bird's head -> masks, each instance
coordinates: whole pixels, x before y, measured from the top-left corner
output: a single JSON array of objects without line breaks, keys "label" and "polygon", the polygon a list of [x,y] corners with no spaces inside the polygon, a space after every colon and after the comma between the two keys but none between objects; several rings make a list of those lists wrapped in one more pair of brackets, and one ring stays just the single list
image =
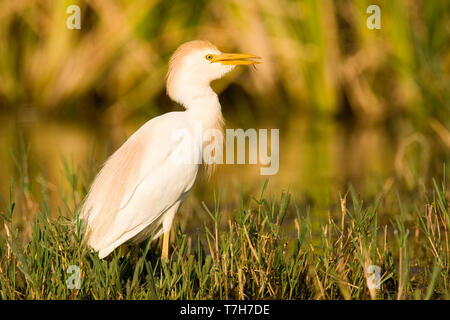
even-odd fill
[{"label": "bird's head", "polygon": [[170,59],[167,77],[167,93],[171,99],[184,105],[191,99],[202,95],[211,91],[209,84],[212,81],[220,78],[230,71],[237,65],[248,65],[260,63],[253,59],[260,59],[256,56],[251,54],[221,53],[214,45],[207,41],[196,40],[185,43],[178,47]]}]

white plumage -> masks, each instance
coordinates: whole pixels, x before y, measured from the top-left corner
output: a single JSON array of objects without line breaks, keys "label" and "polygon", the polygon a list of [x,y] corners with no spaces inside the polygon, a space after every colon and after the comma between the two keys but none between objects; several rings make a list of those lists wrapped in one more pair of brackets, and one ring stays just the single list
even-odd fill
[{"label": "white plumage", "polygon": [[[221,128],[223,123],[220,104],[217,96],[209,85],[212,80],[219,78],[231,70],[237,64],[251,64],[256,62],[248,59],[257,56],[242,54],[223,54],[207,41],[191,41],[179,47],[170,60],[167,82],[167,92],[170,97],[184,106],[186,110],[182,112],[171,112],[152,119],[145,124],[137,131],[109,158],[94,181],[82,207],[80,217],[84,220],[86,227],[85,239],[92,248],[99,252],[99,257],[104,258],[116,248],[127,241],[135,243],[143,241],[153,233],[156,238],[164,233],[163,257],[168,259],[168,236],[175,214],[193,185],[197,175],[204,142],[202,136],[194,132],[199,125],[202,129]],[[189,136],[192,161],[174,161],[185,140],[174,138],[176,132],[182,132]]]}]

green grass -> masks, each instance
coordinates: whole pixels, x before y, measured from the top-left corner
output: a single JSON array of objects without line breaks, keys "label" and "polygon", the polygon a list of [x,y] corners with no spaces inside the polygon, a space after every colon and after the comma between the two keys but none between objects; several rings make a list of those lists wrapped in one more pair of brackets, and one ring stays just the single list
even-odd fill
[{"label": "green grass", "polygon": [[[423,188],[416,196],[406,199],[397,191],[381,191],[377,197],[363,201],[351,186],[345,196],[336,195],[336,205],[330,207],[327,220],[314,215],[309,207],[293,200],[289,193],[284,192],[278,197],[266,194],[267,181],[259,196],[242,199],[233,210],[222,210],[218,196],[211,205],[202,204],[210,220],[204,222],[204,230],[197,236],[186,235],[178,224],[174,229],[169,262],[160,261],[160,241],[146,242],[140,246],[138,254],[133,256],[133,249],[123,256],[118,249],[106,260],[100,260],[95,253],[82,245],[82,228],[77,219],[76,206],[66,205],[52,213],[47,198],[48,186],[42,185],[42,202],[34,206],[34,217],[22,224],[17,222],[27,213],[18,211],[14,201],[20,201],[27,197],[27,185],[22,183],[19,196],[11,194],[2,213],[3,231],[0,235],[0,299],[449,299],[449,270],[450,256],[448,234],[450,220],[445,177],[440,181],[433,180],[429,189]],[[365,271],[369,265],[378,265],[381,271],[381,286],[379,290],[368,290]],[[69,289],[66,283],[72,275],[66,271],[72,264],[81,269],[81,289]],[[73,199],[80,197],[76,174],[66,167],[72,186]],[[386,220],[386,213],[396,217],[381,225],[380,220]],[[319,229],[311,227],[318,224]],[[30,230],[28,237],[25,230]]]}]

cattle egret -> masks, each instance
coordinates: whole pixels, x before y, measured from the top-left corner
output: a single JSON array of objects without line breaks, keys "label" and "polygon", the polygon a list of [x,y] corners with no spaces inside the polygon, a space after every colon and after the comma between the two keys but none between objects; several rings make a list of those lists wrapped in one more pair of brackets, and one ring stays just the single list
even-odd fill
[{"label": "cattle egret", "polygon": [[195,123],[200,123],[203,130],[214,129],[222,130],[223,120],[218,95],[210,88],[210,82],[223,76],[237,65],[249,65],[257,63],[258,56],[247,54],[221,53],[212,43],[197,40],[184,43],[175,51],[170,60],[167,77],[167,93],[170,98],[184,106],[185,111],[167,113],[150,120],[135,132],[106,162],[96,177],[84,202],[80,215],[85,224],[85,240],[89,246],[98,252],[100,258],[106,257],[116,248],[125,242],[135,244],[144,240],[153,235],[153,240],[164,234],[161,258],[168,260],[169,234],[174,217],[181,204],[193,186],[201,161],[192,161],[192,163],[178,163],[172,159],[181,142],[170,138],[175,130],[183,130],[195,139],[192,152],[201,158],[207,156],[202,153],[203,144],[202,137],[194,134]]}]

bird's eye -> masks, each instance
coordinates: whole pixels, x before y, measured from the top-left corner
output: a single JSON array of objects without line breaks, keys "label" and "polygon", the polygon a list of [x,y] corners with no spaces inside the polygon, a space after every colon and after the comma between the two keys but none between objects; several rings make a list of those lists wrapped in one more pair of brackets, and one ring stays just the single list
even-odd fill
[{"label": "bird's eye", "polygon": [[208,60],[212,60],[213,59],[213,55],[212,54],[208,54],[204,57]]}]

